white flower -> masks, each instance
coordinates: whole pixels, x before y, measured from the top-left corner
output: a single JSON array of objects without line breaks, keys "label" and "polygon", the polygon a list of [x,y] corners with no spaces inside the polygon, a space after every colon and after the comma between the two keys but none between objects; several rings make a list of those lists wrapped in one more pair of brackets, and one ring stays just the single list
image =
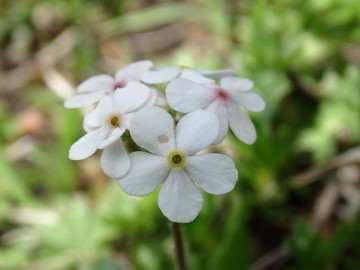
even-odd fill
[{"label": "white flower", "polygon": [[147,86],[137,82],[130,82],[126,89],[117,90],[112,96],[108,95],[103,97],[95,108],[86,115],[84,121],[84,126],[88,127],[89,132],[72,145],[69,151],[69,158],[75,160],[82,160],[92,155],[98,149],[104,149],[101,158],[101,167],[106,174],[111,177],[119,177],[125,174],[128,170],[130,166],[130,161],[121,139],[119,139],[128,127],[134,111],[138,110],[148,101],[150,90]]},{"label": "white flower", "polygon": [[100,75],[94,76],[89,78],[83,82],[77,87],[76,93],[77,94],[65,101],[64,106],[67,108],[78,108],[93,104],[99,101],[104,95],[112,94],[115,90],[120,89],[126,89],[129,82],[140,81],[142,74],[148,70],[153,66],[152,62],[148,60],[144,60],[133,63],[117,71],[114,78],[109,75]]},{"label": "white flower", "polygon": [[248,110],[256,112],[262,111],[265,107],[265,103],[261,96],[251,91],[253,86],[253,82],[247,79],[232,77],[223,77],[220,82],[220,86],[213,84],[204,85],[195,83],[189,80],[180,78],[174,80],[169,83],[166,90],[166,97],[170,107],[180,112],[187,113],[195,110],[202,109],[213,112],[218,116],[220,123],[219,133],[213,144],[221,142],[225,137],[227,133],[229,125],[236,136],[242,141],[248,144],[252,144],[256,139],[256,130],[250,118],[239,106]]},{"label": "white flower", "polygon": [[223,194],[232,190],[237,180],[238,174],[233,161],[225,155],[212,153],[206,154],[195,154],[211,144],[216,137],[218,132],[219,122],[216,116],[212,113],[200,110],[193,112],[182,117],[174,130],[174,119],[164,110],[157,107],[148,107],[135,114],[130,125],[130,132],[133,139],[138,145],[151,153],[135,152],[130,154],[131,165],[129,172],[118,180],[119,186],[127,193],[134,196],[144,196],[154,191],[160,184],[164,183],[158,196],[158,205],[165,216],[171,221],[184,223],[194,220],[201,210],[203,199],[198,187],[212,194]]},{"label": "white flower", "polygon": [[165,67],[163,68],[149,70],[143,73],[141,80],[146,83],[153,84],[168,82],[172,80],[177,77],[181,78],[185,78],[198,83],[205,84],[214,83],[214,79],[219,79],[225,76],[230,76],[235,75],[235,70],[220,70],[214,71],[202,70],[198,70],[185,67],[186,68],[178,67]]}]

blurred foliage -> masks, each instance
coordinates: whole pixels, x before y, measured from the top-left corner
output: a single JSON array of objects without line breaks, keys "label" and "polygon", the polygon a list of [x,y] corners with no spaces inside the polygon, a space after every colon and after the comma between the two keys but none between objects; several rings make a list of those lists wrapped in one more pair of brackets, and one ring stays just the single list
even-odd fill
[{"label": "blurred foliage", "polygon": [[239,76],[251,78],[257,90],[267,102],[266,111],[252,115],[258,131],[258,139],[254,145],[249,146],[239,142],[230,134],[225,142],[213,149],[233,156],[239,171],[239,181],[233,193],[221,196],[204,196],[204,206],[198,218],[193,222],[182,226],[186,242],[189,269],[360,269],[360,189],[359,146],[360,138],[360,2],[351,0],[281,0],[277,1],[261,0],[211,0],[167,1],[146,0],[134,1],[103,0],[0,0],[0,270],[87,269],[101,270],[140,269],[173,269],[173,245],[168,222],[157,207],[157,193],[141,199],[129,197],[120,190],[114,181],[106,178],[99,169],[97,156],[78,162],[67,160],[69,146],[82,135],[82,110],[64,110],[62,101],[73,92],[76,85],[89,76],[101,73],[114,73],[116,69],[138,59],[150,58],[158,65],[180,64],[206,69],[234,68]]}]

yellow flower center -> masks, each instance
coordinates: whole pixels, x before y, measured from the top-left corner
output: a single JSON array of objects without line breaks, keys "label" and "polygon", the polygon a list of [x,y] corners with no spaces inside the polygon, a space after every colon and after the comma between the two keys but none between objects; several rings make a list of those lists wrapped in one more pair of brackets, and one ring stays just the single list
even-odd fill
[{"label": "yellow flower center", "polygon": [[174,150],[168,154],[167,159],[167,163],[170,168],[175,169],[182,168],[185,166],[186,162],[186,155],[179,150]]},{"label": "yellow flower center", "polygon": [[118,114],[113,114],[109,115],[108,119],[108,123],[111,128],[115,128],[120,127],[121,123],[121,116]]}]

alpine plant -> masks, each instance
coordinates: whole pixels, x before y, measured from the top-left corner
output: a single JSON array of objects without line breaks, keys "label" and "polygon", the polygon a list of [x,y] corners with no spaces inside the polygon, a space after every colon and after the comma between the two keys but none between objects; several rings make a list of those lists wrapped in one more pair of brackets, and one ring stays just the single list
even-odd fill
[{"label": "alpine plant", "polygon": [[[83,127],[86,134],[73,144],[69,151],[69,158],[73,160],[86,159],[98,150],[102,150],[100,165],[105,174],[116,179],[119,186],[124,192],[132,196],[147,196],[159,187],[158,204],[161,211],[171,222],[184,223],[193,221],[201,211],[203,201],[201,190],[216,195],[227,193],[234,189],[238,176],[238,172],[232,159],[224,154],[209,153],[209,146],[222,142],[228,133],[229,127],[237,138],[247,144],[253,144],[256,139],[256,128],[245,110],[256,112],[264,111],[265,103],[261,96],[253,91],[253,82],[248,79],[235,77],[235,71],[227,69],[214,71],[194,69],[187,67],[166,67],[156,68],[151,61],[146,60],[133,63],[117,71],[114,78],[108,75],[97,75],[86,80],[78,86],[74,96],[64,102],[66,108],[78,108],[92,105],[93,109],[84,116]],[[121,136],[129,129],[130,138],[142,151],[133,151],[129,154]],[[165,104],[156,101],[163,95],[161,91],[153,87],[165,83]],[[162,104],[162,108],[153,104]]]}]

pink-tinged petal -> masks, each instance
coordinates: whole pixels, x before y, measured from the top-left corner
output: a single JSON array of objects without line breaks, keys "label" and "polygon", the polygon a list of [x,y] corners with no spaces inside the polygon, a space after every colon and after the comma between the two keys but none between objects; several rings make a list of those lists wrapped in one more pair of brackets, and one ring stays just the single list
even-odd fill
[{"label": "pink-tinged petal", "polygon": [[116,82],[123,81],[127,82],[134,81],[140,81],[142,74],[150,69],[153,65],[152,61],[146,60],[142,60],[144,61],[139,61],[131,64],[117,71],[115,76],[116,80]]},{"label": "pink-tinged petal", "polygon": [[106,128],[102,127],[98,129],[90,132],[86,134],[77,141],[72,145],[69,151],[69,159],[76,160],[80,160],[85,159],[95,153],[97,149],[99,143],[107,136],[107,132]]},{"label": "pink-tinged petal", "polygon": [[87,93],[97,91],[111,91],[113,86],[115,82],[113,78],[111,76],[107,75],[98,75],[89,78],[80,84],[77,88],[77,93]]},{"label": "pink-tinged petal", "polygon": [[102,126],[105,122],[108,115],[112,111],[113,107],[113,98],[107,95],[102,98],[99,102],[95,108],[85,115],[84,120],[84,125],[87,127],[92,128]]},{"label": "pink-tinged petal", "polygon": [[138,109],[146,102],[150,95],[150,88],[143,84],[138,82],[129,82],[124,88],[116,90],[114,97],[114,102],[115,110],[123,114],[126,113],[131,112]]},{"label": "pink-tinged petal", "polygon": [[169,172],[166,162],[164,157],[160,157],[155,155],[143,152],[134,152],[130,154],[130,169],[127,174],[117,180],[120,187],[124,192],[130,195],[135,196],[144,196],[154,191],[166,178]]},{"label": "pink-tinged petal", "polygon": [[255,112],[259,112],[265,109],[265,103],[261,96],[256,93],[252,92],[238,92],[233,94],[234,99],[235,99],[238,104],[239,105],[249,110]]},{"label": "pink-tinged petal", "polygon": [[231,77],[225,77],[221,79],[221,87],[222,87],[228,90],[232,93],[239,91],[242,92],[250,91],[253,87],[254,84],[253,83],[251,80],[243,78]]},{"label": "pink-tinged petal", "polygon": [[209,86],[198,84],[186,79],[179,78],[175,79],[169,83],[166,89],[166,98],[170,107],[180,112],[187,113],[199,109],[203,108],[209,104],[214,98],[213,89]]},{"label": "pink-tinged petal", "polygon": [[129,128],[131,136],[135,143],[149,151],[157,155],[166,156],[169,152],[175,148],[174,121],[170,114],[163,109],[154,106],[150,106],[143,109],[135,114],[130,123],[130,127]]},{"label": "pink-tinged petal", "polygon": [[111,129],[107,138],[99,143],[98,146],[99,149],[103,149],[107,147],[113,143],[120,138],[123,133],[125,132],[126,128],[124,127],[118,127],[120,128]]},{"label": "pink-tinged petal", "polygon": [[194,70],[190,69],[186,69],[182,71],[179,77],[180,78],[184,78],[196,83],[203,84],[210,84],[214,83],[214,80],[210,78],[204,76],[200,73]]},{"label": "pink-tinged petal", "polygon": [[180,68],[174,67],[165,67],[159,69],[146,71],[142,76],[141,80],[146,83],[153,84],[162,83],[167,82],[175,78],[180,74],[181,70]]},{"label": "pink-tinged petal", "polygon": [[224,77],[233,76],[237,75],[235,70],[227,69],[223,69],[225,70],[213,70],[215,71],[207,70],[197,70],[198,72],[207,77],[211,78],[215,80],[219,80]]},{"label": "pink-tinged petal", "polygon": [[218,118],[219,122],[219,132],[217,138],[211,143],[213,144],[217,144],[224,140],[227,134],[228,130],[228,122],[229,122],[228,118],[227,109],[223,102],[222,102],[218,100],[215,100],[204,109],[208,111],[215,113]]},{"label": "pink-tinged petal", "polygon": [[174,222],[183,223],[187,223],[193,221],[198,215],[202,207],[203,199],[201,193],[189,177],[184,170],[171,170],[165,182],[160,191],[158,199],[158,204],[162,212],[170,221]]},{"label": "pink-tinged petal", "polygon": [[94,104],[95,103],[99,101],[106,93],[103,91],[96,91],[96,92],[80,94],[75,95],[71,97],[64,102],[64,107],[67,108],[79,108]]},{"label": "pink-tinged petal", "polygon": [[119,139],[110,145],[104,148],[101,156],[100,163],[102,169],[107,176],[114,178],[118,178],[124,175],[129,171],[130,167],[130,159],[128,154],[121,139]]},{"label": "pink-tinged petal", "polygon": [[208,154],[203,154],[191,156],[188,157],[186,168],[186,171],[193,181],[198,185],[204,190],[209,193],[217,195],[226,193],[232,190],[234,187],[238,178],[238,173],[234,163],[232,159],[227,156],[221,154],[212,153]]},{"label": "pink-tinged petal", "polygon": [[230,126],[232,130],[236,136],[238,138],[242,141],[247,144],[253,144],[255,141],[257,136],[256,133],[255,127],[250,118],[247,114],[234,104],[228,107],[228,113]]},{"label": "pink-tinged petal", "polygon": [[218,135],[219,129],[219,120],[215,114],[204,110],[198,110],[191,113],[187,114],[182,117],[177,125],[176,130],[176,142],[177,148],[182,150],[185,154],[190,155],[202,150],[211,144],[215,140]]}]

